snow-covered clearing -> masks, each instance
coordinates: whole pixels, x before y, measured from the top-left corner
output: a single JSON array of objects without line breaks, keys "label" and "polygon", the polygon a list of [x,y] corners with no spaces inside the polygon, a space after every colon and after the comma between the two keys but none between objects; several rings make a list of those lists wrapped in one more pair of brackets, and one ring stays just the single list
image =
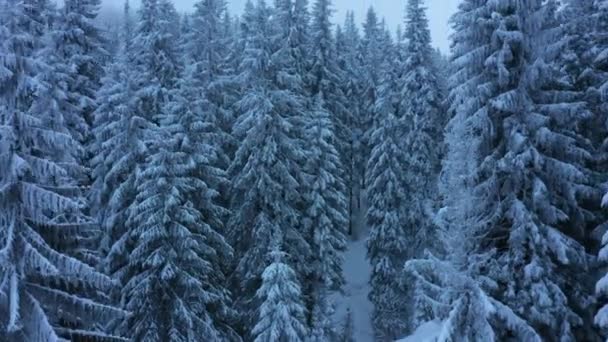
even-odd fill
[{"label": "snow-covered clearing", "polygon": [[442,327],[440,322],[436,321],[431,321],[422,325],[411,335],[396,342],[435,342],[440,332]]},{"label": "snow-covered clearing", "polygon": [[343,295],[337,294],[334,300],[336,304],[336,322],[341,325],[343,324],[349,308],[352,314],[353,320],[354,332],[353,336],[356,342],[374,342],[374,336],[370,318],[373,308],[373,304],[368,300],[369,286],[369,279],[371,271],[371,267],[366,257],[366,242],[368,230],[365,224],[365,214],[368,208],[364,200],[362,206],[356,216],[354,231],[356,239],[350,242],[348,249],[345,253],[344,258],[344,274],[346,282]]}]

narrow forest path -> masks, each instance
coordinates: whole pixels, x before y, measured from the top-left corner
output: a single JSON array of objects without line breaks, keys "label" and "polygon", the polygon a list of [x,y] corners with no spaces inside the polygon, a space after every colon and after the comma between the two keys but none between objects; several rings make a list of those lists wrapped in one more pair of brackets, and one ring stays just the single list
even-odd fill
[{"label": "narrow forest path", "polygon": [[354,331],[353,335],[355,342],[374,342],[374,337],[371,322],[371,315],[373,308],[373,304],[368,300],[369,287],[369,279],[371,272],[371,267],[366,257],[367,250],[366,243],[368,232],[366,225],[365,214],[367,210],[366,200],[362,200],[362,205],[356,216],[354,229],[355,235],[349,243],[348,248],[344,255],[344,262],[343,269],[346,282],[343,295],[337,295],[336,301],[336,321],[341,325],[344,323],[347,311],[350,308],[352,314]]}]

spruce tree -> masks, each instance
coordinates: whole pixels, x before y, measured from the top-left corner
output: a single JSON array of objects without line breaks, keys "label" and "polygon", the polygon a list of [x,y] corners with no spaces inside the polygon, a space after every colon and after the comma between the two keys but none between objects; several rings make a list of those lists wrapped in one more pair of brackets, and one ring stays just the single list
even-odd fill
[{"label": "spruce tree", "polygon": [[[335,40],[332,33],[332,26],[330,22],[332,9],[330,0],[316,0],[313,5],[311,32],[312,42],[311,50],[312,63],[310,72],[311,92],[312,96],[320,95],[334,125],[336,137],[336,147],[340,154],[342,165],[348,165],[352,157],[352,117],[347,108],[347,100],[342,90],[341,85],[343,81],[337,62],[337,54],[335,48]],[[347,175],[343,170],[339,170],[341,178]]]},{"label": "spruce tree", "polygon": [[[65,89],[58,104],[62,113],[62,120],[72,137],[83,148],[76,157],[80,167],[71,169],[70,173],[75,179],[77,185],[82,186],[81,190],[87,189],[91,185],[90,156],[89,145],[92,141],[91,126],[93,119],[93,111],[97,108],[96,95],[103,72],[102,64],[107,54],[103,47],[104,39],[94,21],[96,17],[99,3],[95,1],[76,2],[68,0],[58,12],[48,35],[47,46],[41,55],[50,68],[52,75],[45,76]],[[96,250],[101,233],[100,229],[94,229],[82,234],[76,234],[63,238],[62,251],[77,255],[92,264],[99,264],[99,255]],[[84,197],[87,193],[80,191],[82,196],[83,214],[89,214],[89,206]],[[80,219],[74,213],[66,214],[63,220]]]},{"label": "spruce tree", "polygon": [[359,60],[361,64],[361,87],[360,91],[361,103],[360,119],[358,123],[362,133],[361,140],[361,147],[359,153],[363,162],[362,168],[361,189],[366,189],[369,184],[366,183],[368,179],[366,166],[367,167],[371,149],[371,135],[374,129],[374,120],[377,115],[375,109],[378,89],[380,85],[380,79],[381,67],[383,64],[381,41],[382,30],[376,12],[371,6],[367,12],[365,21],[363,25],[363,35],[359,49]]},{"label": "spruce tree", "polygon": [[67,123],[73,132],[75,139],[86,145],[91,142],[90,129],[93,123],[93,111],[97,108],[96,93],[100,86],[100,81],[103,74],[103,68],[102,63],[106,57],[107,52],[103,49],[104,39],[95,22],[100,4],[100,0],[91,0],[81,1],[67,0],[60,12],[55,38],[56,42],[55,50],[65,65],[69,65],[68,100],[71,107],[68,112],[70,116]]},{"label": "spruce tree", "polygon": [[[577,125],[589,114],[582,104],[571,99],[569,90],[562,85],[560,65],[553,65],[552,49],[544,49],[539,46],[554,47],[555,39],[552,34],[557,28],[554,19],[556,3],[536,1],[523,4],[512,3],[500,10],[502,23],[494,30],[501,33],[505,24],[513,18],[532,18],[541,25],[526,25],[524,21],[519,27],[509,29],[514,35],[521,34],[521,39],[511,40],[508,35],[491,45],[496,51],[489,57],[491,76],[498,86],[486,106],[491,123],[502,126],[501,139],[504,143],[492,144],[493,151],[480,167],[480,172],[488,176],[481,183],[481,187],[499,196],[501,205],[492,204],[485,213],[493,213],[494,217],[490,222],[490,235],[508,237],[507,251],[499,257],[501,268],[511,270],[506,274],[497,270],[494,278],[508,289],[500,298],[515,311],[519,313],[545,338],[593,339],[593,333],[586,328],[586,306],[591,302],[589,279],[580,276],[580,271],[588,268],[589,259],[582,243],[586,234],[583,223],[588,215],[582,204],[590,181],[586,164],[590,157],[586,148],[587,140],[577,133]],[[504,220],[510,228],[507,236],[500,233]],[[509,51],[521,67],[515,67],[507,58]],[[529,119],[521,119],[521,112],[528,113]],[[550,303],[539,300],[549,297]],[[486,173],[494,168],[493,174]]]},{"label": "spruce tree", "polygon": [[269,256],[271,262],[262,275],[262,284],[256,295],[261,302],[259,310],[259,318],[252,332],[255,337],[254,342],[292,341],[296,342],[305,340],[307,330],[304,321],[304,306],[301,300],[301,290],[298,284],[297,276],[292,268],[282,260],[287,257],[279,250],[280,243],[279,232],[275,232],[271,238],[278,241],[272,242],[272,251]]},{"label": "spruce tree", "polygon": [[[580,76],[577,80],[582,80],[581,90],[585,90],[588,106],[594,115],[588,126],[580,128],[592,133],[591,137],[595,148],[596,163],[593,169],[599,174],[596,178],[596,190],[606,192],[606,185],[605,168],[608,161],[608,144],[605,120],[606,89],[608,89],[608,40],[606,36],[608,29],[608,4],[604,1],[595,1],[591,4],[582,1],[572,1],[571,6],[577,15],[575,34],[572,38],[572,43],[578,48],[579,63],[573,63],[578,69]],[[596,284],[596,294],[601,305],[595,317],[594,323],[601,328],[605,337],[608,332],[608,307],[606,303],[606,275],[604,274]],[[608,221],[605,216],[606,198],[604,194],[601,208],[603,215],[599,215],[599,223],[598,230],[605,232],[601,240],[601,247],[598,254],[598,260],[603,266],[608,259],[606,255],[606,247],[608,239],[608,235],[605,231]],[[593,30],[588,29],[589,23],[588,18],[592,18]],[[598,203],[597,200],[591,203]]]},{"label": "spruce tree", "polygon": [[0,5],[0,118],[3,133],[0,145],[2,164],[0,171],[1,186],[0,273],[0,334],[6,341],[57,341],[66,339],[113,338],[97,329],[112,317],[122,317],[124,312],[93,300],[98,292],[110,291],[114,285],[113,281],[90,266],[63,251],[62,239],[81,236],[92,228],[91,220],[82,213],[82,195],[79,191],[74,171],[79,169],[77,158],[82,151],[80,144],[73,139],[65,123],[64,112],[67,89],[64,82],[66,74],[56,65],[57,55],[43,57],[52,51],[50,23],[54,17],[52,5],[45,1],[16,1],[2,0]]},{"label": "spruce tree", "polygon": [[[267,265],[266,256],[270,251],[270,234],[277,230],[284,238],[282,249],[290,256],[285,261],[296,273],[298,283],[310,272],[305,260],[310,260],[310,247],[304,236],[304,229],[302,225],[302,213],[298,205],[302,203],[300,191],[301,169],[303,154],[301,141],[303,104],[300,91],[302,87],[295,73],[293,42],[289,39],[293,23],[291,15],[290,1],[279,2],[274,9],[269,9],[263,1],[258,1],[255,8],[247,5],[244,24],[249,28],[240,76],[244,93],[237,105],[241,114],[234,125],[233,134],[241,142],[229,171],[232,180],[232,216],[230,222],[230,237],[237,254],[236,277],[239,287],[238,300],[243,313],[244,335],[250,336],[256,314],[252,301],[262,282],[261,276]],[[273,11],[272,22],[268,21],[269,11]]]},{"label": "spruce tree", "polygon": [[[99,208],[106,208],[101,212],[106,234],[104,245],[107,252],[104,265],[108,272],[121,281],[122,291],[116,295],[125,309],[128,304],[133,310],[133,305],[130,301],[131,292],[128,286],[139,273],[139,260],[133,255],[136,244],[141,238],[138,233],[139,223],[134,216],[134,212],[137,207],[139,192],[138,186],[147,158],[154,154],[155,145],[150,143],[156,138],[158,124],[168,99],[170,89],[174,87],[179,70],[175,53],[174,39],[171,33],[171,23],[161,16],[159,3],[155,0],[147,0],[142,2],[137,25],[133,38],[127,40],[123,65],[115,65],[116,70],[111,70],[111,74],[120,78],[106,78],[100,96],[106,96],[111,101],[98,109],[97,146],[108,152],[96,161],[96,187]],[[134,317],[128,321],[116,320],[113,328],[123,334],[139,334],[134,324],[139,317]]]},{"label": "spruce tree", "polygon": [[[102,257],[107,258],[110,249],[113,242],[120,237],[119,231],[124,228],[114,223],[114,220],[124,220],[123,211],[118,208],[114,209],[110,208],[110,202],[117,185],[122,184],[129,174],[126,170],[130,170],[132,162],[130,160],[131,155],[123,150],[132,131],[126,131],[124,126],[128,121],[133,108],[131,101],[133,92],[131,80],[133,76],[129,56],[127,52],[131,46],[132,33],[129,1],[126,0],[124,10],[125,21],[122,29],[120,46],[116,56],[105,68],[104,75],[101,80],[101,86],[96,95],[99,105],[93,114],[94,118],[92,129],[93,140],[89,147],[90,152],[93,157],[91,161],[93,180],[89,197],[89,203],[92,215],[100,224],[102,231],[102,237],[99,249]],[[105,272],[111,272],[104,259],[101,266]],[[121,161],[121,171],[113,166]]]},{"label": "spruce tree", "polygon": [[[467,124],[462,130],[466,135],[449,144],[468,144],[477,147],[474,169],[468,172],[471,190],[471,209],[468,213],[469,220],[452,221],[470,232],[469,236],[479,236],[470,251],[482,256],[494,253],[490,258],[482,258],[468,267],[484,269],[481,281],[490,297],[505,305],[518,315],[544,339],[593,340],[593,332],[586,329],[584,308],[591,300],[586,278],[577,276],[588,267],[588,257],[581,243],[584,236],[580,222],[588,215],[575,194],[584,194],[590,183],[585,165],[589,157],[585,149],[586,140],[577,134],[576,127],[587,115],[585,108],[572,98],[562,82],[561,69],[553,63],[556,49],[555,3],[539,1],[488,3],[470,1],[462,4],[456,17],[455,54],[455,72],[452,83],[452,103],[460,121]],[[497,340],[513,334],[522,327],[492,325]]]},{"label": "spruce tree", "polygon": [[232,305],[232,296],[226,284],[227,276],[233,257],[233,250],[224,237],[226,230],[224,221],[228,214],[223,205],[221,195],[218,191],[221,185],[226,184],[226,172],[217,166],[220,155],[216,144],[217,128],[212,118],[207,115],[209,106],[207,101],[200,97],[201,85],[195,73],[190,71],[194,66],[190,65],[186,67],[176,89],[171,92],[171,101],[166,105],[165,112],[168,119],[162,123],[171,136],[180,137],[179,151],[188,157],[187,174],[191,181],[185,191],[185,195],[192,207],[201,214],[199,221],[205,227],[204,234],[207,247],[202,255],[208,260],[209,268],[201,278],[206,291],[212,295],[206,310],[218,332],[220,338],[233,341],[240,340],[231,326],[237,317]]},{"label": "spruce tree", "polygon": [[[444,123],[439,89],[433,61],[430,33],[424,7],[420,0],[409,0],[407,4],[405,24],[403,63],[400,67],[403,71],[399,84],[400,101],[397,106],[399,119],[407,130],[407,134],[401,146],[408,152],[405,164],[405,185],[407,197],[403,215],[408,234],[413,236],[409,258],[420,257],[425,248],[436,249],[438,242],[431,216],[437,201],[437,183],[442,143],[442,124]],[[415,302],[410,304],[416,306],[414,316],[409,318],[415,326],[428,320],[424,308],[419,308]],[[409,296],[415,291],[416,283],[408,284]],[[412,282],[410,277],[405,282]]]},{"label": "spruce tree", "polygon": [[307,73],[310,69],[312,49],[311,24],[311,15],[309,11],[309,0],[294,0],[293,6],[293,22],[294,20],[293,31],[294,37],[292,38],[297,55],[296,54],[296,59],[298,74],[300,74],[305,85],[309,85],[311,81]]},{"label": "spruce tree", "polygon": [[191,30],[188,36],[186,50],[187,57],[186,61],[196,66],[192,69],[202,86],[202,94],[208,102],[207,115],[213,119],[217,128],[216,144],[220,153],[217,166],[226,169],[230,162],[231,156],[235,149],[236,142],[231,140],[230,132],[236,116],[231,106],[235,101],[237,89],[234,80],[230,74],[230,67],[226,64],[229,60],[230,38],[225,29],[223,21],[227,13],[225,0],[201,0],[195,4],[195,11],[192,16]]},{"label": "spruce tree", "polygon": [[372,266],[369,297],[374,306],[372,321],[376,337],[380,340],[393,340],[403,336],[407,330],[408,307],[409,301],[401,279],[403,275],[401,271],[408,256],[408,250],[412,242],[409,238],[412,236],[405,221],[403,206],[407,204],[407,195],[405,186],[404,171],[406,156],[399,139],[404,136],[404,127],[395,115],[394,96],[394,74],[387,70],[383,75],[383,79],[379,97],[374,111],[381,114],[371,137],[370,143],[372,147],[367,176],[369,208],[367,212],[367,221],[370,231],[367,243],[367,255]]},{"label": "spruce tree", "polygon": [[[561,81],[570,92],[572,98],[585,104],[586,112],[580,112],[575,130],[579,139],[587,142],[581,146],[591,158],[592,162],[586,162],[588,176],[592,187],[578,193],[579,202],[586,211],[578,220],[576,232],[579,238],[590,251],[595,249],[598,242],[605,247],[605,240],[598,236],[606,231],[608,221],[601,197],[605,193],[607,180],[605,171],[608,160],[608,146],[606,138],[607,131],[605,116],[605,94],[608,66],[606,55],[608,44],[606,37],[608,30],[608,9],[604,1],[586,0],[565,0],[557,14],[563,27],[562,47],[556,63],[565,73]],[[581,331],[585,330],[589,332],[585,338],[595,338],[593,324],[600,327],[601,332],[606,334],[605,311],[605,277],[602,277],[595,286],[596,296],[601,308],[596,314],[594,322],[590,319],[588,310],[581,307],[577,312],[582,317],[584,326]],[[605,263],[604,248],[600,247],[598,258],[600,268]],[[578,283],[589,283],[594,280],[582,276]]]},{"label": "spruce tree", "polygon": [[[216,230],[218,218],[211,216],[217,212],[212,204],[217,195],[200,177],[205,160],[213,151],[209,142],[201,141],[198,145],[196,139],[205,138],[196,128],[205,126],[201,113],[180,106],[179,110],[169,104],[168,114],[164,115],[156,134],[150,136],[153,154],[147,157],[136,180],[137,197],[129,215],[130,235],[134,241],[129,256],[130,276],[124,287],[123,297],[131,314],[123,323],[124,328],[133,339],[140,341],[160,341],[226,340],[234,335],[221,316],[231,309],[227,306],[229,292],[223,287],[222,259],[231,257],[231,248]],[[186,83],[174,99],[179,104],[189,102],[180,93],[191,91]]]},{"label": "spruce tree", "polygon": [[304,198],[307,208],[304,214],[306,230],[306,238],[310,245],[311,253],[311,272],[306,277],[306,293],[309,297],[308,310],[309,314],[309,325],[325,325],[324,336],[331,336],[331,317],[326,315],[331,311],[328,297],[329,291],[340,290],[345,281],[342,272],[342,254],[346,248],[346,240],[345,236],[347,223],[346,204],[346,199],[344,195],[344,184],[340,177],[341,166],[339,154],[332,143],[335,139],[332,122],[329,115],[324,108],[321,95],[315,97],[315,102],[305,129],[305,139],[310,145],[306,152],[306,162],[303,169],[305,173],[303,181],[307,184]]},{"label": "spruce tree", "polygon": [[349,226],[348,231],[350,235],[354,234],[353,228],[356,215],[360,209],[362,185],[364,181],[363,177],[367,162],[365,150],[367,144],[364,140],[364,133],[365,121],[363,116],[362,85],[362,64],[359,57],[360,35],[355,21],[353,12],[348,12],[345,21],[343,30],[337,29],[336,34],[336,50],[340,77],[342,81],[341,85],[343,94],[348,101],[345,105],[351,119],[349,129],[351,133],[350,142],[350,160],[343,164],[345,171],[345,182],[348,192]]},{"label": "spruce tree", "polygon": [[[231,47],[230,34],[227,30],[224,21],[227,15],[226,4],[224,0],[204,0],[195,4],[195,11],[191,18],[191,28],[187,36],[185,47],[185,64],[190,65],[188,69],[197,88],[198,96],[203,98],[205,103],[204,107],[207,129],[214,134],[209,142],[215,146],[214,155],[210,160],[211,166],[225,173],[236,149],[236,142],[230,134],[235,118],[234,104],[238,98],[238,84],[232,75],[235,71],[230,67],[229,51]],[[224,177],[223,181],[205,179],[213,190],[219,193],[218,204],[223,207],[221,220],[224,224],[228,220],[229,188],[228,180]],[[215,227],[225,235],[225,228]],[[210,178],[214,178],[214,173],[209,173]],[[205,175],[201,174],[204,180]]]}]

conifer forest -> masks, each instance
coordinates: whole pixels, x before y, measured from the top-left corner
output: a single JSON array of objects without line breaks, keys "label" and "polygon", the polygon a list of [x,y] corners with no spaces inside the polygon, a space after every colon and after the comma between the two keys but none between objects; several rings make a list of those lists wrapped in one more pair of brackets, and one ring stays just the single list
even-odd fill
[{"label": "conifer forest", "polygon": [[194,0],[192,11],[177,10],[172,0],[110,0],[120,11],[102,19],[103,0],[0,0],[0,342],[493,342],[608,342],[608,0],[460,0],[450,22],[450,51],[438,50],[432,39],[426,0],[394,0],[394,11],[401,13],[401,25],[395,30],[373,6],[368,11],[337,16],[332,0],[247,0],[242,12],[232,14],[227,0]]}]

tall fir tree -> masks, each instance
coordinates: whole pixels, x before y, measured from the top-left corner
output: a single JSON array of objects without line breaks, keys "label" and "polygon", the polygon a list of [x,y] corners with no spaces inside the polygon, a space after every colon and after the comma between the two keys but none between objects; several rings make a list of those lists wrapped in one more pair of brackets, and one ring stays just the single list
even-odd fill
[{"label": "tall fir tree", "polygon": [[[61,10],[56,31],[56,50],[63,63],[70,66],[69,73],[70,80],[68,84],[69,91],[70,117],[67,123],[72,130],[75,138],[86,146],[91,141],[90,130],[93,123],[93,111],[97,108],[96,93],[100,86],[100,82],[103,75],[103,68],[102,64],[106,57],[107,53],[104,49],[104,39],[95,21],[100,7],[100,0],[77,1],[67,0]],[[85,164],[89,162],[87,157]]]},{"label": "tall fir tree", "polygon": [[147,158],[136,181],[137,192],[136,203],[130,212],[129,221],[133,228],[130,233],[134,241],[129,264],[131,275],[123,290],[127,308],[132,314],[124,323],[133,339],[140,341],[238,340],[237,336],[228,325],[226,319],[229,312],[229,293],[223,285],[224,279],[222,264],[224,259],[230,259],[232,250],[216,227],[221,227],[221,210],[214,203],[218,194],[201,178],[201,174],[215,172],[218,179],[223,174],[209,166],[209,157],[216,154],[212,141],[213,132],[204,129],[210,127],[205,121],[204,104],[196,99],[196,88],[192,83],[192,76],[186,75],[179,89],[175,91],[162,116],[161,125],[149,138],[153,153]]},{"label": "tall fir tree", "polygon": [[2,207],[0,235],[0,313],[3,318],[0,324],[0,334],[6,341],[57,341],[66,339],[113,338],[98,328],[113,316],[122,317],[124,312],[93,300],[96,293],[110,291],[115,284],[112,280],[63,250],[62,239],[80,236],[91,229],[91,222],[82,212],[82,202],[75,175],[80,168],[77,157],[82,154],[82,147],[72,137],[66,124],[66,74],[64,68],[59,68],[59,60],[53,45],[53,32],[50,25],[55,18],[54,7],[47,1],[16,1],[2,0],[0,4],[0,73],[0,119],[2,123],[2,139],[0,147],[2,157],[0,202]]},{"label": "tall fir tree", "polygon": [[305,85],[311,84],[307,74],[310,68],[312,48],[311,33],[311,15],[309,11],[309,0],[294,0],[293,6],[293,19],[294,23],[293,30],[294,37],[292,39],[297,54],[295,57],[297,65],[297,71]]},{"label": "tall fir tree", "polygon": [[[200,96],[204,99],[205,120],[211,139],[207,142],[215,146],[213,157],[209,159],[210,166],[225,174],[230,164],[237,146],[236,142],[231,134],[232,126],[235,120],[234,104],[237,100],[239,92],[238,83],[233,76],[236,71],[231,64],[230,48],[233,48],[231,40],[233,38],[225,21],[228,15],[225,0],[203,0],[195,4],[195,10],[191,18],[191,28],[186,38],[184,62],[188,65],[192,65],[188,69],[192,76]],[[219,178],[213,173],[200,173],[202,178],[219,196],[216,202],[222,208],[221,226],[213,227],[223,234],[227,233],[225,226],[229,216],[230,184],[225,176]],[[225,260],[226,268],[233,261]]]},{"label": "tall fir tree", "polygon": [[[571,41],[576,63],[571,63],[576,67],[574,75],[581,75],[575,79],[579,81],[579,90],[584,92],[588,107],[594,115],[591,121],[580,129],[591,133],[591,139],[594,145],[596,162],[593,169],[597,172],[596,183],[596,189],[605,193],[607,189],[605,170],[608,159],[608,146],[606,117],[605,112],[607,100],[608,78],[608,40],[606,36],[608,29],[608,3],[604,1],[581,1],[571,1],[570,5],[576,16],[572,19],[575,29]],[[596,294],[600,303],[600,308],[596,314],[594,322],[601,330],[604,336],[608,336],[608,305],[606,305],[606,295],[608,287],[605,282],[607,278],[605,273],[596,284]],[[608,220],[605,215],[599,215],[599,225],[597,230],[604,233],[600,241],[601,245],[598,255],[598,262],[603,266],[608,260],[606,256],[606,248],[608,240]],[[605,194],[601,203],[602,214],[606,212],[606,199]],[[588,30],[590,17],[593,29]],[[597,199],[591,203],[598,203]]]},{"label": "tall fir tree", "polygon": [[[477,236],[470,254],[483,256],[467,267],[476,270],[478,282],[495,303],[499,303],[522,318],[524,325],[493,322],[485,334],[496,340],[534,329],[538,335],[535,339],[595,340],[594,332],[589,330],[585,308],[592,304],[588,280],[579,273],[588,268],[589,257],[581,243],[585,239],[584,222],[589,215],[582,205],[582,199],[588,196],[590,180],[585,166],[590,157],[585,147],[587,141],[578,134],[576,128],[589,115],[584,105],[572,99],[571,92],[564,86],[561,68],[553,62],[561,48],[557,38],[561,32],[554,19],[557,6],[553,1],[542,1],[487,3],[469,1],[463,3],[455,19],[455,72],[452,83],[452,105],[461,123],[452,122],[452,129],[466,123],[461,129],[470,145],[478,147],[474,167],[470,172],[471,206],[466,220],[451,222]],[[459,141],[450,141],[450,149],[463,143],[462,135]],[[446,169],[448,174],[455,170]]]},{"label": "tall fir tree", "polygon": [[[320,95],[334,125],[336,137],[336,147],[340,154],[343,165],[348,165],[352,157],[352,133],[351,129],[353,120],[347,108],[347,101],[341,86],[343,80],[337,62],[337,56],[335,42],[333,35],[332,25],[330,21],[332,9],[330,0],[316,0],[313,5],[311,32],[312,41],[311,50],[312,59],[310,72],[311,92],[312,96]],[[342,178],[347,174],[340,170]]]},{"label": "tall fir tree", "polygon": [[[124,7],[124,15],[125,19],[122,29],[119,49],[115,57],[105,68],[104,75],[101,80],[101,86],[96,95],[99,105],[93,114],[93,121],[92,132],[93,140],[89,147],[89,151],[93,156],[91,163],[93,180],[89,197],[89,203],[92,215],[101,226],[102,232],[102,237],[99,249],[102,257],[107,258],[113,241],[120,237],[119,232],[123,227],[113,223],[116,219],[123,220],[125,217],[115,216],[125,214],[121,209],[114,210],[109,206],[116,186],[126,179],[132,163],[124,149],[125,145],[129,144],[127,137],[131,135],[131,131],[121,137],[121,132],[130,117],[132,106],[131,100],[133,93],[131,81],[132,76],[131,63],[128,52],[131,46],[132,34],[132,27],[129,1],[127,0]],[[101,263],[101,267],[106,272],[111,272],[105,260]],[[120,160],[122,165],[119,169],[114,167]]]},{"label": "tall fir tree", "polygon": [[[233,181],[232,196],[232,206],[233,214],[230,221],[230,235],[237,253],[235,278],[238,283],[239,292],[237,298],[243,313],[243,334],[253,338],[252,331],[256,319],[255,294],[262,284],[261,276],[267,265],[266,258],[270,250],[270,239],[272,232],[279,232],[283,236],[281,249],[290,256],[284,262],[291,266],[296,273],[298,283],[309,271],[305,261],[310,259],[310,247],[303,235],[302,214],[298,205],[303,201],[300,192],[301,168],[303,155],[301,140],[303,103],[300,92],[302,85],[295,72],[293,42],[289,39],[293,24],[291,13],[291,1],[277,1],[275,8],[269,9],[264,1],[258,1],[255,7],[247,5],[243,23],[248,29],[240,78],[244,93],[237,105],[241,114],[233,129],[235,136],[241,142],[229,171]],[[272,11],[272,21],[268,20]]]},{"label": "tall fir tree", "polygon": [[359,125],[362,132],[360,153],[363,163],[360,167],[362,168],[361,189],[366,189],[369,184],[365,183],[368,179],[367,172],[367,162],[370,158],[371,146],[371,135],[374,129],[374,121],[376,116],[375,109],[376,102],[378,97],[377,93],[380,85],[380,76],[383,59],[381,42],[382,30],[378,17],[374,9],[370,7],[367,12],[365,21],[363,24],[363,36],[359,48],[359,61],[361,64],[361,90],[360,94],[362,102],[360,116]]},{"label": "tall fir tree", "polygon": [[329,297],[330,291],[340,290],[345,281],[342,272],[343,259],[341,255],[346,248],[346,232],[347,222],[346,201],[344,183],[340,177],[341,165],[338,151],[332,144],[335,140],[331,118],[329,114],[324,108],[322,96],[318,94],[306,124],[304,136],[310,145],[306,152],[306,161],[303,169],[305,173],[303,181],[307,184],[304,198],[307,208],[304,214],[306,237],[311,249],[311,272],[305,278],[305,293],[308,298],[308,318],[309,326],[317,326],[316,338],[320,340],[327,339],[332,335],[332,318],[330,314],[332,310]]},{"label": "tall fir tree", "polygon": [[230,132],[235,119],[235,114],[232,106],[235,101],[237,89],[231,74],[229,63],[230,35],[225,30],[223,21],[227,13],[225,0],[202,0],[195,4],[195,10],[192,16],[191,30],[188,36],[186,51],[188,57],[187,62],[196,65],[192,70],[203,86],[202,94],[208,102],[208,116],[214,120],[217,127],[216,143],[219,149],[218,167],[226,169],[230,162],[235,149],[236,142],[231,139]]},{"label": "tall fir tree", "polygon": [[[63,101],[62,110],[65,123],[71,135],[83,148],[83,152],[76,157],[81,168],[75,173],[77,184],[88,190],[91,184],[91,152],[92,135],[91,128],[93,121],[93,113],[97,106],[96,97],[104,71],[102,65],[108,56],[104,48],[104,38],[95,21],[99,8],[99,1],[91,0],[89,1],[66,1],[58,14],[50,33],[49,46],[43,57],[48,60],[47,64],[53,68],[56,76],[64,75],[60,81],[65,85],[65,97]],[[64,239],[66,248],[86,258],[89,263],[99,264],[99,254],[96,249],[102,232],[98,229],[83,235],[77,235]],[[90,214],[89,202],[83,200],[83,213]]]},{"label": "tall fir tree", "polygon": [[283,260],[287,257],[280,250],[280,232],[274,232],[270,238],[273,239],[271,252],[269,256],[272,261],[262,274],[262,284],[256,295],[261,302],[259,313],[259,318],[252,332],[255,337],[254,342],[292,341],[296,342],[304,341],[307,335],[307,331],[304,321],[305,309],[301,298],[302,294],[298,282],[296,272]]},{"label": "tall fir tree", "polygon": [[216,144],[217,128],[213,119],[207,116],[209,105],[207,101],[199,96],[202,86],[195,73],[190,71],[192,65],[186,67],[176,89],[171,92],[171,100],[164,111],[171,117],[163,124],[172,136],[181,136],[180,151],[189,157],[188,175],[193,179],[185,192],[193,208],[202,214],[200,220],[205,226],[206,243],[208,247],[203,255],[208,261],[210,268],[202,277],[206,291],[212,294],[206,309],[218,331],[220,338],[233,341],[240,340],[232,327],[237,315],[233,309],[231,292],[226,285],[227,276],[233,257],[233,250],[224,237],[226,230],[224,221],[228,214],[218,189],[227,182],[225,170],[217,167],[220,153]]},{"label": "tall fir tree", "polygon": [[[162,4],[154,0],[145,0],[142,4],[137,25],[132,38],[127,40],[124,59],[112,68],[111,74],[120,78],[106,78],[100,96],[109,99],[107,106],[102,106],[98,109],[97,146],[108,152],[96,161],[96,188],[98,201],[97,206],[104,208],[102,217],[106,232],[105,244],[107,252],[104,265],[108,272],[121,281],[123,288],[118,296],[122,307],[133,306],[130,302],[131,293],[128,286],[139,273],[139,261],[134,249],[139,239],[137,221],[134,216],[138,201],[138,184],[146,159],[153,154],[154,145],[150,143],[154,139],[164,106],[168,100],[169,91],[175,84],[179,69],[175,52],[175,42],[172,32],[172,24],[160,12]],[[114,328],[119,332],[126,335],[137,333],[136,325],[141,316],[134,316],[127,320],[116,320]]]},{"label": "tall fir tree", "polygon": [[370,138],[371,154],[367,168],[368,199],[367,224],[370,230],[367,242],[367,255],[372,267],[369,298],[374,305],[372,321],[376,338],[382,341],[394,340],[404,335],[408,329],[407,325],[409,300],[402,280],[403,274],[402,269],[408,255],[408,249],[412,241],[405,220],[403,208],[407,203],[407,195],[405,186],[404,169],[406,158],[400,139],[405,135],[404,127],[396,116],[394,83],[396,77],[389,67],[382,74],[382,83],[374,111],[378,114],[376,126]]},{"label": "tall fir tree", "polygon": [[354,17],[354,12],[348,12],[345,19],[344,28],[336,30],[336,50],[340,77],[343,81],[341,85],[343,94],[347,98],[346,109],[349,113],[350,123],[348,127],[351,133],[350,142],[350,160],[343,164],[346,176],[344,180],[347,186],[349,215],[349,227],[348,231],[350,235],[355,234],[354,227],[356,216],[361,208],[361,190],[363,182],[363,177],[367,162],[365,150],[367,145],[364,139],[364,129],[365,125],[362,95],[362,65],[359,54],[361,38]]},{"label": "tall fir tree", "polygon": [[[557,61],[565,74],[561,81],[572,94],[571,96],[585,105],[589,115],[577,120],[576,132],[586,140],[587,144],[581,145],[592,157],[592,161],[587,163],[592,190],[579,194],[581,205],[588,211],[584,217],[579,218],[579,225],[578,235],[589,251],[594,251],[598,243],[605,247],[605,238],[600,237],[606,232],[608,221],[601,197],[606,191],[606,179],[605,169],[608,162],[605,109],[606,98],[605,94],[608,66],[606,55],[608,24],[608,10],[605,1],[585,0],[570,0],[564,2],[558,13],[565,31],[562,40],[563,48]],[[594,322],[606,336],[605,276],[596,283],[596,295],[601,307],[596,314]],[[579,312],[589,332],[594,331],[586,310],[582,308]],[[600,247],[597,267],[602,268],[606,261],[604,247]],[[593,234],[585,234],[594,228]]]},{"label": "tall fir tree", "polygon": [[[424,7],[421,0],[409,0],[406,9],[403,60],[401,67],[403,73],[398,84],[400,97],[397,116],[407,130],[407,134],[402,144],[403,148],[408,152],[405,164],[405,184],[408,202],[403,207],[403,217],[409,235],[413,236],[409,258],[421,257],[424,249],[437,249],[437,237],[435,233],[436,228],[432,221],[432,214],[436,206],[437,196],[437,181],[440,168],[440,160],[443,137],[443,115],[440,94],[436,72],[433,62],[430,33]],[[425,310],[416,303],[410,303],[416,306],[414,317],[407,318],[417,325],[427,321]],[[408,284],[409,295],[415,290],[416,284]]]},{"label": "tall fir tree", "polygon": [[[344,167],[350,165],[353,155],[352,133],[353,119],[348,107],[348,101],[341,86],[344,80],[338,62],[337,48],[330,20],[333,11],[331,1],[327,0],[316,0],[313,5],[311,32],[311,66],[310,75],[311,95],[316,96],[320,95],[333,123],[335,133],[334,144],[339,153],[344,170],[338,170],[341,178],[346,179],[349,174]],[[348,181],[349,187],[352,182]]]}]

